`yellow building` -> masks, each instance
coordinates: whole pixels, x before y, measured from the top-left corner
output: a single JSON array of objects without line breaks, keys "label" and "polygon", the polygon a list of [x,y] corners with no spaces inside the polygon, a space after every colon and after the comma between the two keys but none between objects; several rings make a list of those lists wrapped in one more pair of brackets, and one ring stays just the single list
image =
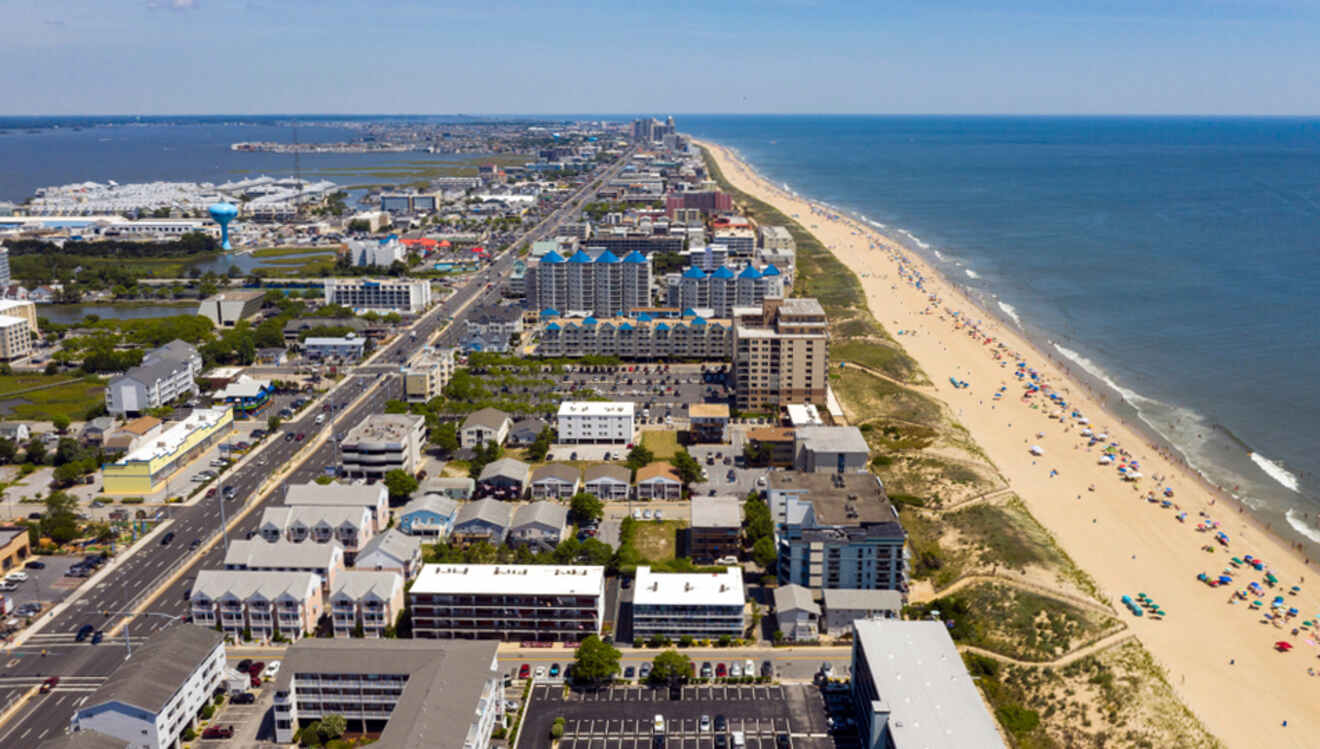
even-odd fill
[{"label": "yellow building", "polygon": [[[109,495],[149,495],[161,489],[176,473],[233,432],[234,428],[232,409],[227,407],[195,410],[184,420],[174,424],[160,434],[145,441],[125,457],[114,463],[103,466],[104,492]],[[185,487],[179,485],[174,493],[183,495]]]}]

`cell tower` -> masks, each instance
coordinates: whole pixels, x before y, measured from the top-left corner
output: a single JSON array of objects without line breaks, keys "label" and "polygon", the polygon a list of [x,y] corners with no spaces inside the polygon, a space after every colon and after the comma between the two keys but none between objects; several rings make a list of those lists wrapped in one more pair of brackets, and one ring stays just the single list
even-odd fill
[{"label": "cell tower", "polygon": [[233,250],[229,238],[229,223],[239,214],[236,206],[227,202],[219,202],[209,206],[208,211],[213,220],[220,225],[222,234],[221,239],[221,249],[226,250]]}]

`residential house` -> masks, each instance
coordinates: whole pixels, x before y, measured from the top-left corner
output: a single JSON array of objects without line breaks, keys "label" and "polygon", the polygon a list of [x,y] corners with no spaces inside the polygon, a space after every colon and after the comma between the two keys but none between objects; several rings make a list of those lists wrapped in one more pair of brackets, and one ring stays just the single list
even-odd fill
[{"label": "residential house", "polygon": [[524,447],[532,445],[548,425],[544,420],[534,417],[530,417],[514,422],[508,434],[508,442],[509,446]]},{"label": "residential house", "polygon": [[338,579],[329,598],[334,637],[354,637],[379,638],[384,636],[386,628],[393,628],[404,607],[404,577],[396,571],[367,571],[354,569],[344,572]]},{"label": "residential house", "polygon": [[823,610],[825,631],[832,636],[839,636],[851,632],[854,621],[873,619],[899,619],[904,604],[903,593],[895,590],[854,589],[825,588],[823,592]]},{"label": "residential house", "polygon": [[777,628],[785,640],[796,642],[814,641],[818,639],[821,607],[813,600],[811,590],[800,585],[789,584],[776,587],[773,596]]},{"label": "residential house", "polygon": [[497,499],[482,499],[462,505],[455,520],[451,537],[465,543],[483,540],[496,545],[503,544],[512,523],[515,505]]},{"label": "residential house", "polygon": [[457,500],[467,500],[471,499],[475,490],[475,480],[469,477],[431,476],[421,481],[418,490],[412,494],[413,498],[425,494],[436,494]]},{"label": "residential house", "polygon": [[442,539],[448,536],[452,529],[459,506],[457,501],[441,494],[419,492],[413,494],[410,502],[400,509],[397,514],[398,528],[406,534],[434,539]]},{"label": "residential house", "polygon": [[481,496],[492,496],[503,499],[519,499],[525,494],[529,482],[531,469],[527,463],[510,458],[502,458],[487,464],[480,473],[477,484],[477,493]]},{"label": "residential house", "polygon": [[636,495],[638,500],[678,500],[682,498],[683,485],[681,479],[671,464],[661,461],[656,461],[638,469],[636,473]]},{"label": "residential house", "polygon": [[604,502],[613,501],[622,501],[628,498],[631,488],[631,473],[627,467],[607,463],[590,465],[585,469],[584,478],[584,490]]},{"label": "residential house", "polygon": [[394,571],[408,579],[414,577],[420,570],[422,559],[421,543],[420,538],[406,534],[400,530],[391,528],[371,539],[359,551],[353,567],[357,570]]},{"label": "residential house", "polygon": [[556,546],[564,539],[568,524],[568,509],[563,505],[548,501],[537,501],[529,504],[519,506],[514,514],[507,540],[509,544],[526,544],[548,549]]},{"label": "residential house", "polygon": [[502,445],[507,438],[513,422],[507,413],[494,408],[484,408],[469,414],[465,419],[459,431],[461,448],[474,449],[489,442]]},{"label": "residential house", "polygon": [[22,422],[0,422],[0,438],[7,439],[16,443],[25,443],[31,438],[31,431],[27,424]]},{"label": "residential house", "polygon": [[573,465],[558,463],[549,463],[535,469],[531,475],[531,494],[533,499],[568,499],[577,493],[580,483],[579,470]]}]

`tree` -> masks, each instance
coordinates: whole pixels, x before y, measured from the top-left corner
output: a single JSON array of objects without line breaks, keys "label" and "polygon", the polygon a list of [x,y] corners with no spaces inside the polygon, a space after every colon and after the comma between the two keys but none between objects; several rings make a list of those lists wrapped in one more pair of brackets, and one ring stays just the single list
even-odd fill
[{"label": "tree", "polygon": [[393,469],[385,474],[384,483],[392,498],[403,498],[408,496],[418,489],[419,483],[413,475],[401,469]]},{"label": "tree", "polygon": [[626,464],[629,469],[634,472],[650,463],[654,460],[654,455],[652,451],[641,444],[638,444],[628,452]]},{"label": "tree", "polygon": [[584,639],[577,648],[575,655],[574,675],[579,680],[594,683],[600,683],[613,677],[619,670],[620,651],[611,645],[602,641],[598,636],[593,634]]},{"label": "tree", "polygon": [[46,510],[41,522],[42,532],[58,544],[65,544],[78,536],[78,521],[76,513],[78,505],[76,498],[62,492],[52,492],[45,501]]},{"label": "tree", "polygon": [[43,463],[46,455],[46,446],[40,437],[34,437],[27,442],[25,446],[27,462],[38,464]]},{"label": "tree", "polygon": [[573,517],[573,522],[580,525],[592,520],[598,520],[603,517],[604,504],[592,494],[588,492],[579,492],[572,497],[570,507],[570,513]]},{"label": "tree", "polygon": [[479,479],[481,473],[485,466],[501,457],[503,453],[502,447],[494,441],[488,441],[475,449],[473,458],[469,462],[469,475],[474,479]]},{"label": "tree", "polygon": [[703,472],[698,462],[684,449],[680,449],[675,454],[671,462],[684,485],[689,485],[702,480]]},{"label": "tree", "polygon": [[588,565],[606,566],[614,555],[614,550],[607,544],[593,537],[589,537],[581,543],[579,558]]},{"label": "tree", "polygon": [[756,541],[753,546],[752,555],[755,562],[764,569],[769,570],[777,559],[777,550],[772,536],[764,536]]},{"label": "tree", "polygon": [[744,527],[749,542],[754,546],[761,540],[773,535],[773,523],[768,505],[757,496],[749,496],[744,505]]},{"label": "tree", "polygon": [[271,414],[267,420],[267,430],[272,433],[277,431],[283,420],[276,414]]},{"label": "tree", "polygon": [[430,432],[430,441],[442,450],[451,453],[459,449],[460,443],[457,429],[457,425],[453,422],[443,422]]},{"label": "tree", "polygon": [[318,732],[325,742],[338,738],[347,730],[347,722],[343,715],[332,713],[322,717]]},{"label": "tree", "polygon": [[69,417],[63,414],[55,414],[52,418],[52,422],[54,427],[60,434],[64,434],[69,427],[70,421]]},{"label": "tree", "polygon": [[409,407],[406,402],[396,399],[391,399],[386,401],[384,408],[385,414],[405,414],[409,413]]},{"label": "tree", "polygon": [[6,438],[0,439],[0,463],[7,464],[11,463],[15,460],[18,450],[18,448],[14,441]]},{"label": "tree", "polygon": [[539,462],[545,460],[554,438],[554,432],[548,425],[541,430],[536,439],[528,449],[527,458],[532,462]]},{"label": "tree", "polygon": [[662,652],[653,659],[652,668],[650,677],[653,681],[672,684],[687,679],[691,672],[691,659],[686,655],[674,649],[670,649]]}]

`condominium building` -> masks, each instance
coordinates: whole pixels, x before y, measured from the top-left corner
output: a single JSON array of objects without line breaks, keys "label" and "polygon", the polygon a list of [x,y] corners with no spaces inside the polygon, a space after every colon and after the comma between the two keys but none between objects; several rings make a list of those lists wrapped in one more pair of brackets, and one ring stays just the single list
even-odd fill
[{"label": "condominium building", "polygon": [[494,639],[543,642],[577,642],[589,635],[599,634],[604,610],[604,568],[599,566],[428,564],[409,591],[414,637],[428,639]]},{"label": "condominium building", "polygon": [[366,339],[358,336],[351,332],[343,336],[316,336],[306,338],[302,343],[302,349],[305,356],[314,360],[329,360],[356,361],[362,358],[365,350]]},{"label": "condominium building", "polygon": [[305,484],[289,484],[285,490],[284,505],[289,506],[332,506],[368,509],[372,519],[372,531],[376,534],[382,533],[389,524],[389,492],[383,484],[342,484],[334,482],[323,484],[313,482]]},{"label": "condominium building", "polygon": [[388,269],[394,262],[402,262],[406,254],[406,247],[398,240],[397,236],[392,235],[385,238],[347,241],[349,255],[353,265],[359,267],[368,267],[375,266]]},{"label": "condominium building", "polygon": [[707,215],[732,211],[733,207],[731,195],[714,189],[713,191],[689,191],[671,194],[665,197],[665,212],[671,219],[676,217],[676,211],[683,209],[696,209]]},{"label": "condominium building", "polygon": [[567,259],[554,251],[549,252],[529,269],[528,291],[533,293],[529,301],[535,309],[553,309],[568,315],[618,316],[627,314],[634,308],[650,306],[651,301],[652,266],[649,256],[635,251],[621,258],[607,249],[594,258],[580,249]]},{"label": "condominium building", "polygon": [[860,746],[866,749],[923,749],[931,747],[956,747],[960,749],[1001,749],[1005,746],[996,725],[972,680],[945,624],[935,621],[866,620],[854,622],[851,667],[851,693],[857,718]]},{"label": "condominium building", "polygon": [[626,500],[631,492],[631,474],[629,469],[623,466],[608,464],[593,464],[586,468],[584,474],[584,490],[605,502]]},{"label": "condominium building", "polygon": [[522,335],[524,330],[522,306],[511,304],[489,304],[480,306],[471,312],[465,319],[465,330],[461,343],[465,350],[501,353],[510,351]]},{"label": "condominium building", "polygon": [[631,401],[565,401],[560,404],[557,415],[558,441],[567,444],[625,444],[633,442],[636,431],[634,411],[636,405]]},{"label": "condominium building", "polygon": [[689,556],[696,560],[710,562],[728,556],[737,556],[740,550],[743,513],[741,500],[734,496],[693,497],[690,506],[690,525],[688,530],[689,542],[688,546]]},{"label": "condominium building", "polygon": [[828,363],[828,323],[822,306],[815,298],[792,298],[788,299],[767,299],[761,309],[741,308],[735,311],[733,364],[735,404],[739,410],[777,409],[790,403],[824,404],[826,400]]},{"label": "condominium building", "polygon": [[756,247],[756,234],[749,228],[738,226],[732,226],[728,228],[716,228],[712,235],[711,243],[724,245],[729,248],[730,254],[736,257],[751,258]]},{"label": "condominium building", "polygon": [[237,642],[242,640],[245,632],[255,641],[272,641],[277,637],[293,641],[315,631],[324,609],[322,588],[317,575],[309,572],[279,572],[244,570],[203,570],[198,573],[190,594],[192,620],[194,624],[211,629],[219,625],[225,635]]},{"label": "condominium building", "polygon": [[800,473],[789,471],[771,472],[767,495],[776,529],[779,580],[781,584],[796,583],[812,589],[830,588],[907,590],[909,563],[905,549],[906,534],[879,480],[870,473]]},{"label": "condominium building", "polygon": [[[0,315],[23,318],[28,324],[34,337],[40,334],[35,303],[27,300],[5,299],[0,299]],[[8,286],[9,282],[7,278],[3,278],[4,274],[0,268],[0,288]],[[7,253],[0,247],[0,257],[7,257]]]},{"label": "condominium building", "polygon": [[633,598],[633,633],[635,638],[668,637],[675,640],[686,634],[699,638],[741,637],[746,626],[744,614],[745,600],[741,566],[728,567],[723,573],[654,573],[649,566],[639,566],[636,570]]},{"label": "condominium building", "polygon": [[430,282],[426,280],[349,278],[325,279],[325,303],[345,306],[357,310],[396,311],[417,314],[428,308],[432,302]]},{"label": "condominium building", "polygon": [[[195,726],[200,710],[211,701],[214,690],[221,682],[225,665],[224,636],[213,629],[175,624],[152,633],[145,642],[134,646],[132,656],[121,660],[104,682],[91,693],[78,700],[70,726],[73,731],[112,738],[118,742],[116,746],[151,749],[169,749],[180,745],[182,733]],[[27,744],[22,738],[16,738],[14,746]]]},{"label": "condominium building", "polygon": [[22,359],[30,355],[33,348],[31,326],[25,318],[0,314],[0,359],[7,362]]},{"label": "condominium building", "polygon": [[139,413],[168,404],[177,397],[196,395],[199,391],[195,378],[201,374],[202,360],[196,348],[182,341],[175,340],[147,353],[139,366],[131,368],[123,374],[111,378],[106,388],[106,405],[110,414],[121,416],[128,413]]},{"label": "condominium building", "polygon": [[693,442],[699,443],[722,444],[727,442],[730,413],[727,403],[692,403],[687,406],[690,428],[690,436]]},{"label": "condominium building", "polygon": [[[102,468],[104,493],[112,495],[150,495],[163,488],[172,488],[167,485],[175,473],[216,444],[227,438],[234,430],[233,414],[229,407],[205,409],[194,409],[188,417],[139,445],[119,460]],[[185,486],[171,487],[180,494]]]},{"label": "condominium building", "polygon": [[292,507],[268,507],[263,510],[258,532],[266,541],[274,543],[282,538],[294,543],[310,541],[323,544],[337,541],[343,546],[347,563],[352,563],[359,548],[374,536],[374,520],[370,511],[363,507],[303,505]]},{"label": "condominium building", "polygon": [[274,684],[274,740],[287,746],[302,726],[331,714],[341,715],[351,724],[379,734],[378,746],[405,749],[489,749],[492,731],[502,715],[502,689],[494,643],[439,643],[400,639],[356,640],[315,639],[297,642],[285,652],[282,668]]},{"label": "condominium building", "polygon": [[507,438],[513,422],[508,413],[494,408],[484,408],[467,415],[459,429],[460,446],[467,449],[475,449],[489,442],[501,446]]},{"label": "condominium building", "polygon": [[763,225],[758,228],[761,249],[779,252],[795,252],[796,247],[793,235],[785,226]]},{"label": "condominium building", "polygon": [[349,431],[340,445],[341,459],[345,476],[354,478],[382,479],[389,471],[398,469],[414,475],[420,468],[422,446],[426,443],[426,425],[424,416],[408,414],[373,414]]},{"label": "condominium building", "polygon": [[225,570],[250,570],[280,572],[308,572],[317,576],[323,592],[328,594],[334,585],[336,576],[345,569],[345,555],[342,545],[333,540],[324,544],[295,543],[282,539],[274,543],[255,537],[251,539],[238,539],[230,542],[225,554],[223,565]]},{"label": "condominium building", "polygon": [[399,614],[404,610],[404,576],[394,571],[348,570],[339,575],[329,597],[329,605],[335,638],[359,636],[370,638],[378,638],[384,636],[386,628],[394,627]]},{"label": "condominium building", "polygon": [[405,401],[412,403],[423,403],[439,396],[452,377],[455,370],[455,348],[426,347],[411,358],[403,371]]},{"label": "condominium building", "polygon": [[565,358],[589,356],[615,356],[625,359],[656,360],[713,360],[728,361],[732,355],[733,329],[730,319],[706,318],[689,309],[690,314],[677,319],[653,317],[650,313],[641,313],[635,318],[588,318],[543,317],[540,323],[535,356]]},{"label": "condominium building", "polygon": [[776,266],[768,265],[760,268],[750,263],[738,268],[721,265],[708,272],[695,265],[689,266],[677,278],[669,277],[666,293],[666,304],[683,309],[696,308],[708,308],[718,317],[731,317],[734,307],[761,306],[767,298],[783,297],[785,293],[784,277]]}]

